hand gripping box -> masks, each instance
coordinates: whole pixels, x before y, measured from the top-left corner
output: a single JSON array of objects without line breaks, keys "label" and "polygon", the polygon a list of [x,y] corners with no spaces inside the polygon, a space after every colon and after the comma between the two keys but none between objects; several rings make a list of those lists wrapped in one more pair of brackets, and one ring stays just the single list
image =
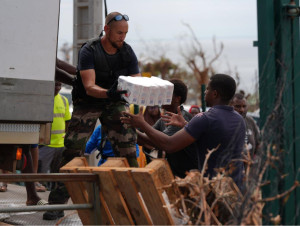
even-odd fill
[{"label": "hand gripping box", "polygon": [[118,80],[118,90],[127,90],[127,94],[124,94],[123,96],[125,100],[129,103],[136,104],[138,105],[140,100],[140,94],[142,87],[139,83],[134,77],[128,76],[120,76]]}]

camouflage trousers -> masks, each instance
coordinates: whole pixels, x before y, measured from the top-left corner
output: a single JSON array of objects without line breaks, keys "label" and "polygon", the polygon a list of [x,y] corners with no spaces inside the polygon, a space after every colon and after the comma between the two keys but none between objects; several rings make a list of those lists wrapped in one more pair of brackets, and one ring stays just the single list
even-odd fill
[{"label": "camouflage trousers", "polygon": [[98,118],[102,125],[102,130],[106,133],[108,138],[112,145],[114,151],[115,156],[128,157],[136,157],[136,146],[137,137],[136,132],[134,128],[129,128],[125,125],[121,123],[120,118],[122,114],[122,111],[125,111],[125,102],[112,102],[95,107],[87,106],[81,105],[83,106],[75,106],[72,116],[65,138],[65,149],[64,156],[71,155],[82,156],[85,150],[85,146],[95,127]]},{"label": "camouflage trousers", "polygon": [[[137,135],[135,129],[121,123],[120,118],[122,114],[122,111],[125,111],[125,102],[114,102],[96,106],[86,105],[75,105],[73,111],[71,120],[67,130],[64,143],[65,147],[60,165],[60,168],[76,157],[83,156],[86,144],[94,129],[98,118],[102,124],[102,128],[107,135],[108,138],[111,143],[116,156],[131,158],[136,158],[136,147]],[[54,190],[50,192],[48,200],[50,204],[60,203],[64,203],[69,199],[69,195],[63,183],[57,183]]]}]

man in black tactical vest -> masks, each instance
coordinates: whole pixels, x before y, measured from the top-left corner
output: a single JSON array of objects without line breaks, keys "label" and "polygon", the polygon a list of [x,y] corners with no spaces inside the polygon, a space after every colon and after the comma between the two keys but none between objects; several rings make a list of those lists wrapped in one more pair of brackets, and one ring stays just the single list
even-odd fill
[{"label": "man in black tactical vest", "polygon": [[[140,76],[137,58],[131,47],[124,41],[128,30],[128,16],[117,12],[112,12],[106,16],[104,29],[105,35],[88,41],[81,48],[79,52],[76,80],[74,82],[72,94],[74,108],[71,120],[65,138],[65,149],[60,166],[64,165],[75,157],[79,156],[83,156],[86,143],[94,129],[97,119],[99,119],[106,134],[111,143],[116,156],[126,157],[131,167],[138,167],[136,156],[136,142],[137,136],[134,128],[130,128],[120,122],[120,117],[125,108],[126,103],[121,96],[124,91],[117,91],[117,80],[120,75],[129,76]],[[69,195],[63,183],[58,183],[55,189],[50,193],[48,198],[49,204],[62,204],[67,202]],[[64,216],[64,211],[48,211],[43,214],[43,219],[48,220],[54,220]]]}]

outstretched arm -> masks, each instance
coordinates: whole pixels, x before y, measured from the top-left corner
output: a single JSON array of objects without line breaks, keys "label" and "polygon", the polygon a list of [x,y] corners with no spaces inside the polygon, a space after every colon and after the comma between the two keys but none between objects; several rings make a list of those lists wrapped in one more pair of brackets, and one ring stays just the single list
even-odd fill
[{"label": "outstretched arm", "polygon": [[62,70],[57,67],[56,66],[55,75],[55,80],[65,84],[71,85],[72,86],[75,76],[72,75]]},{"label": "outstretched arm", "polygon": [[138,135],[137,139],[137,143],[142,146],[147,147],[145,148],[152,149],[153,147],[157,147],[155,145],[147,135],[147,134],[144,133],[139,131],[138,129],[137,131],[137,135]]},{"label": "outstretched arm", "polygon": [[56,65],[59,69],[63,70],[68,73],[72,75],[76,75],[76,67],[68,63],[57,58],[56,61]]},{"label": "outstretched arm", "polygon": [[72,85],[76,74],[76,68],[72,65],[58,59],[56,59],[55,77],[55,81],[56,80],[65,84]]},{"label": "outstretched arm", "polygon": [[124,123],[128,124],[136,128],[140,128],[141,129],[146,133],[149,138],[155,145],[156,146],[162,150],[164,150],[168,153],[172,153],[180,150],[191,144],[195,141],[195,138],[194,138],[190,135],[183,129],[182,129],[176,133],[172,136],[169,136],[155,129],[144,120],[142,108],[141,106],[140,113],[135,115],[127,112],[123,112],[124,117],[121,117],[121,122]]}]

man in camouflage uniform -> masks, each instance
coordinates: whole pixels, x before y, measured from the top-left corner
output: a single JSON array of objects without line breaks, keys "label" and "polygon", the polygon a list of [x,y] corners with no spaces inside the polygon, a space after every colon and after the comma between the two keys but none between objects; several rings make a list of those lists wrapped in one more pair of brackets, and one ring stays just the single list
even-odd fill
[{"label": "man in camouflage uniform", "polygon": [[[125,109],[126,102],[121,98],[122,91],[117,91],[117,80],[120,75],[131,76],[140,76],[137,58],[133,50],[128,44],[124,42],[128,29],[128,16],[116,12],[112,12],[106,17],[104,29],[105,33],[103,37],[98,37],[89,41],[83,45],[79,53],[76,81],[74,82],[72,94],[74,108],[69,126],[65,138],[65,149],[60,166],[64,165],[75,157],[83,155],[86,143],[94,130],[97,119],[100,120],[103,129],[112,145],[115,156],[126,157],[131,167],[138,167],[136,156],[136,143],[137,137],[135,129],[121,123],[120,118],[122,113]],[[61,204],[67,202],[69,195],[63,183],[59,183],[49,196],[49,204]],[[54,220],[64,216],[64,211],[47,211],[42,218],[46,220]]]}]

